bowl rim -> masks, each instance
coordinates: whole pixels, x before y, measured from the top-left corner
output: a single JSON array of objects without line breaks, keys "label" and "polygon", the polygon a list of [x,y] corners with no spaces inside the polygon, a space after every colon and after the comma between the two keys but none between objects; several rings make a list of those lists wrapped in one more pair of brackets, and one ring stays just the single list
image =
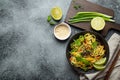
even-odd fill
[{"label": "bowl rim", "polygon": [[[68,62],[72,69],[78,73],[79,74],[88,74],[98,72],[100,70],[97,70],[93,69],[93,71],[87,70],[89,71],[83,71],[83,70],[76,67],[70,63],[69,57],[68,53],[69,55],[68,48],[69,46],[70,48],[70,42],[74,40],[73,39],[75,36],[87,33],[92,33],[93,34],[97,37],[101,38],[105,44],[103,45],[106,46],[106,53],[105,51],[106,54],[105,55],[107,58],[105,65],[108,63],[109,59],[109,53],[110,55],[109,50],[109,46],[107,42],[104,37],[100,34],[96,32],[92,31],[83,31],[75,34],[70,38],[66,47],[66,57]],[[97,34],[98,36],[96,36]],[[104,70],[104,69],[103,68],[103,70]]]},{"label": "bowl rim", "polygon": [[[55,26],[54,29],[54,36],[59,40],[65,40],[69,38],[71,34],[71,29],[70,25],[66,24],[68,23],[62,22],[61,23]],[[55,29],[61,25],[65,25],[67,28],[68,26],[69,32],[67,36],[68,37],[62,38],[58,37],[55,32]]]}]

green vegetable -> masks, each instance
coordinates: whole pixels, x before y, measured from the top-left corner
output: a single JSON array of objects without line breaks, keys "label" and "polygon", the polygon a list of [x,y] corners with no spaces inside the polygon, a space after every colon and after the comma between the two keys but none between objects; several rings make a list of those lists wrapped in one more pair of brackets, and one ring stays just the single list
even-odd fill
[{"label": "green vegetable", "polygon": [[70,45],[73,50],[72,51],[74,51],[74,50],[77,51],[79,49],[77,48],[81,46],[83,41],[84,41],[84,36],[82,35],[78,37],[80,38],[75,40],[74,41],[71,45]]},{"label": "green vegetable", "polygon": [[71,23],[76,23],[81,22],[92,21],[90,19],[88,20],[76,19],[77,20],[72,19],[68,21]]},{"label": "green vegetable", "polygon": [[84,58],[80,57],[76,57],[76,60],[79,61],[80,61],[87,65],[91,65],[89,64],[91,63]]},{"label": "green vegetable", "polygon": [[55,25],[57,23],[53,21],[48,22],[51,24],[49,25]]},{"label": "green vegetable", "polygon": [[85,14],[90,15],[94,15],[104,17],[111,18],[113,17],[102,13],[96,12],[78,12],[77,15]]},{"label": "green vegetable", "polygon": [[80,47],[81,43],[78,38],[76,41],[75,39],[75,43],[78,47],[79,45]]},{"label": "green vegetable", "polygon": [[111,19],[113,17],[102,13],[96,12],[77,12],[79,13],[75,13],[77,14],[71,18],[70,18],[69,22],[72,23],[83,22],[90,21],[94,18],[97,17],[101,17],[106,21],[115,22],[115,20]]},{"label": "green vegetable", "polygon": [[79,5],[74,5],[74,9],[78,10],[78,9],[82,7]]},{"label": "green vegetable", "polygon": [[84,40],[84,36],[82,35],[80,35],[79,38],[82,43]]},{"label": "green vegetable", "polygon": [[75,52],[78,50],[76,49],[72,49],[70,52],[70,53]]},{"label": "green vegetable", "polygon": [[92,48],[95,49],[96,48],[98,43],[96,42],[98,41],[96,41],[92,43]]},{"label": "green vegetable", "polygon": [[56,21],[52,19],[52,18],[50,14],[47,18],[47,22],[48,21],[50,25],[55,25],[56,23]]},{"label": "green vegetable", "polygon": [[50,14],[47,18],[47,21],[50,22],[51,21],[51,17]]}]

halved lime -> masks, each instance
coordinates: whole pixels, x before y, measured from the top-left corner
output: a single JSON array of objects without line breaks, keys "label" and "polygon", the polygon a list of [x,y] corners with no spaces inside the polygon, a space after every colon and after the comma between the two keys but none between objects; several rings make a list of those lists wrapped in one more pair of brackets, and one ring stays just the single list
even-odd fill
[{"label": "halved lime", "polygon": [[51,10],[51,14],[52,18],[56,20],[60,20],[62,17],[62,9],[59,7],[53,7]]},{"label": "halved lime", "polygon": [[106,60],[107,60],[106,57],[104,58],[102,58],[94,63],[94,64],[98,65],[102,65],[105,64]]},{"label": "halved lime", "polygon": [[102,65],[97,65],[93,64],[93,65],[96,70],[102,70],[106,67]]},{"label": "halved lime", "polygon": [[105,26],[105,20],[101,17],[96,17],[92,19],[91,22],[91,27],[95,30],[99,31],[103,29]]}]

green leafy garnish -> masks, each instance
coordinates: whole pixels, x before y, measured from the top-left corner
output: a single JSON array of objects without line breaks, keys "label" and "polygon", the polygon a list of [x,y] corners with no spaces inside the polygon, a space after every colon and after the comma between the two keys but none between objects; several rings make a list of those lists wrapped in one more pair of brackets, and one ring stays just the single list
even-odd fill
[{"label": "green leafy garnish", "polygon": [[84,40],[84,36],[82,35],[80,35],[79,38],[82,43]]},{"label": "green leafy garnish", "polygon": [[47,21],[50,22],[51,20],[51,16],[50,14],[47,18]]},{"label": "green leafy garnish", "polygon": [[74,9],[78,10],[78,9],[82,7],[79,5],[74,5]]},{"label": "green leafy garnish", "polygon": [[50,25],[55,25],[56,23],[52,18],[50,14],[47,18],[47,22],[48,21]]},{"label": "green leafy garnish", "polygon": [[79,61],[80,61],[87,65],[91,65],[89,64],[91,63],[84,58],[80,57],[76,57],[76,60]]},{"label": "green leafy garnish", "polygon": [[98,43],[96,42],[98,41],[96,41],[92,43],[92,48],[95,49],[96,48]]},{"label": "green leafy garnish", "polygon": [[76,41],[75,39],[75,44],[78,46],[82,45],[81,44],[80,40],[78,38]]},{"label": "green leafy garnish", "polygon": [[57,23],[54,21],[50,21],[50,23],[49,21],[50,25],[55,25]]}]

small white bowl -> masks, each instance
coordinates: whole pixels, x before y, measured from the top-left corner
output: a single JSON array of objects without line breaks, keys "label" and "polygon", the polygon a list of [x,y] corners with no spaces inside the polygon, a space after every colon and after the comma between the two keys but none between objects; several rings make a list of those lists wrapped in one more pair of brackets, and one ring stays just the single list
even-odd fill
[{"label": "small white bowl", "polygon": [[66,40],[68,37],[69,39],[69,37],[71,34],[71,30],[70,26],[66,23],[63,22],[59,24],[54,27],[54,35],[57,39],[62,40]]}]

